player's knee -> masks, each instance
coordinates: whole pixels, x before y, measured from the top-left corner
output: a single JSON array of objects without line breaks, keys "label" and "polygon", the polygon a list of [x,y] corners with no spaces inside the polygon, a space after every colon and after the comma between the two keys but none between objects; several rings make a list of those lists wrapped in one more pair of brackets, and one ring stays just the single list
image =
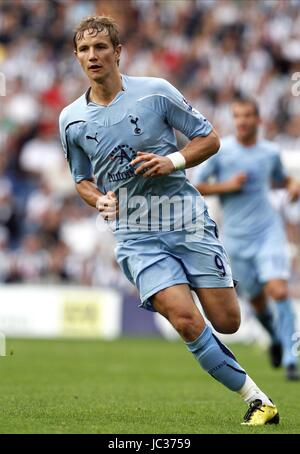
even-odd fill
[{"label": "player's knee", "polygon": [[184,339],[188,340],[193,339],[198,336],[200,331],[202,327],[201,323],[201,319],[196,317],[195,314],[189,312],[177,314],[172,317],[170,317],[170,321],[176,330],[180,335]]},{"label": "player's knee", "polygon": [[267,292],[269,297],[273,299],[275,301],[280,301],[284,299],[288,298],[288,288],[286,284],[284,283],[275,283],[277,284],[272,284],[267,287]]}]

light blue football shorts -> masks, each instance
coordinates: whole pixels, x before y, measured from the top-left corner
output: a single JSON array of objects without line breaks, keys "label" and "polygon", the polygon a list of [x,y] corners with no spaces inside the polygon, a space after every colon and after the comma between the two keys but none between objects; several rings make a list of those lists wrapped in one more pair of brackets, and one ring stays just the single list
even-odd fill
[{"label": "light blue football shorts", "polygon": [[151,311],[155,311],[151,302],[151,297],[161,290],[179,284],[187,284],[192,288],[222,288],[234,286],[229,260],[225,250],[218,238],[218,231],[215,223],[205,211],[204,216],[204,229],[199,241],[199,235],[195,234],[195,237],[183,230],[174,232],[151,232],[142,237],[131,239],[117,243],[115,251],[116,258],[121,268],[130,282],[136,286],[139,292],[141,301],[140,306]]},{"label": "light blue football shorts", "polygon": [[245,240],[224,238],[224,244],[229,255],[233,274],[239,283],[238,289],[250,299],[260,294],[265,284],[272,279],[279,279],[288,280],[290,276],[290,263],[286,236],[283,228],[278,225],[273,225],[267,229],[261,234],[255,238]]}]

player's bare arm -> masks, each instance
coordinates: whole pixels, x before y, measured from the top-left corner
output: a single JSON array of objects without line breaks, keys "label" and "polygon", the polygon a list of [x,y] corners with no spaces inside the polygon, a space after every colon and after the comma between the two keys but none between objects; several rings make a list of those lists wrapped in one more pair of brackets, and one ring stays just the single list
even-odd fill
[{"label": "player's bare arm", "polygon": [[[214,129],[212,132],[205,137],[199,136],[192,139],[180,152],[185,160],[185,168],[193,167],[203,162],[216,153],[220,146],[220,141],[218,135]],[[176,170],[173,161],[167,156],[161,156],[152,153],[138,152],[136,157],[130,164],[134,166],[140,164],[135,170],[136,175],[143,174],[143,177],[151,177],[168,175]]]},{"label": "player's bare arm", "polygon": [[208,195],[216,195],[228,193],[241,191],[243,187],[247,180],[247,175],[242,172],[237,174],[230,179],[226,181],[220,182],[202,182],[195,186],[203,196]]},{"label": "player's bare arm", "polygon": [[105,194],[101,193],[92,180],[83,180],[76,184],[76,189],[82,199],[89,205],[97,209],[105,220],[114,220],[118,213],[118,201],[116,196],[114,192],[110,191]]}]

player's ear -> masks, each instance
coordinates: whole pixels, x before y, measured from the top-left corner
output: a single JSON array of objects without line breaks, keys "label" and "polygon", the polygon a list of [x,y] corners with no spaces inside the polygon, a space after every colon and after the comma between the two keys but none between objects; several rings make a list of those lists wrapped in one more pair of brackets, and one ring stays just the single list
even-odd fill
[{"label": "player's ear", "polygon": [[122,46],[120,43],[117,47],[116,45],[115,52],[115,60],[118,65],[119,63],[120,58],[122,47]]}]

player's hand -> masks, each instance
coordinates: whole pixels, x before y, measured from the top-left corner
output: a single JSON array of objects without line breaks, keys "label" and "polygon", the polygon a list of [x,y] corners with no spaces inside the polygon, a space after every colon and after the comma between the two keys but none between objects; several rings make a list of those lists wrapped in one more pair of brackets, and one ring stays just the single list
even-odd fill
[{"label": "player's hand", "polygon": [[289,199],[292,202],[294,202],[298,200],[300,196],[300,185],[297,181],[293,180],[289,183],[289,184],[287,188]]},{"label": "player's hand", "polygon": [[135,171],[135,175],[143,175],[144,178],[151,177],[155,177],[168,175],[175,170],[174,166],[172,162],[169,158],[151,153],[141,152],[137,152],[137,156],[131,163],[132,166],[139,164]]},{"label": "player's hand", "polygon": [[107,221],[115,220],[118,216],[119,208],[118,200],[114,192],[110,191],[105,195],[100,195],[96,203],[96,207],[97,209],[100,213],[103,218]]},{"label": "player's hand", "polygon": [[247,180],[247,174],[242,172],[237,174],[231,179],[226,182],[227,191],[230,192],[236,192],[242,190],[243,187]]}]

